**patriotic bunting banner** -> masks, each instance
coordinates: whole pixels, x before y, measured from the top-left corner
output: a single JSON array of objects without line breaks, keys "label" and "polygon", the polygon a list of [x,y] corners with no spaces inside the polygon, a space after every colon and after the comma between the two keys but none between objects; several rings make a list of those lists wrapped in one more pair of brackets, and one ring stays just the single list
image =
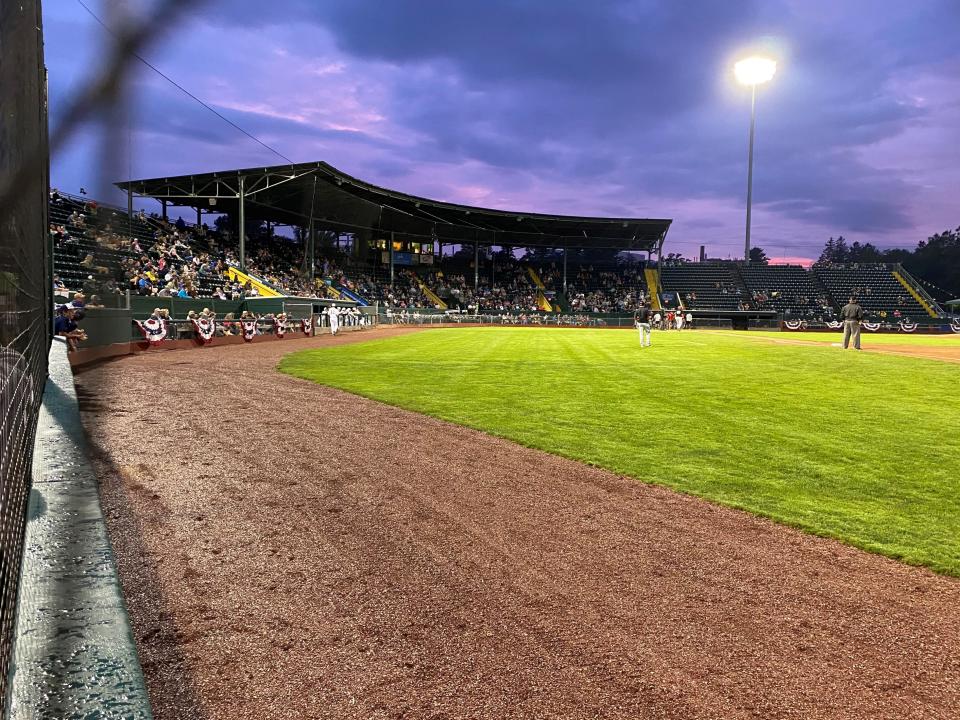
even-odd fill
[{"label": "patriotic bunting banner", "polygon": [[825,323],[827,327],[834,330],[842,328],[842,322],[835,320],[831,320]]},{"label": "patriotic bunting banner", "polygon": [[312,330],[312,318],[306,318],[301,320],[301,324],[302,330],[304,334],[311,334]]},{"label": "patriotic bunting banner", "polygon": [[274,325],[276,337],[283,338],[287,328],[287,323],[285,319],[278,318],[274,317]]},{"label": "patriotic bunting banner", "polygon": [[166,321],[161,318],[151,317],[144,321],[135,321],[137,325],[144,337],[150,345],[155,345],[160,343],[166,338],[168,330]]},{"label": "patriotic bunting banner", "polygon": [[916,323],[905,321],[901,321],[899,324],[900,330],[907,333],[911,333],[917,330],[918,324]]},{"label": "patriotic bunting banner", "polygon": [[245,341],[249,342],[253,340],[257,333],[257,322],[255,318],[251,320],[242,320],[241,324],[243,332],[243,337]]},{"label": "patriotic bunting banner", "polygon": [[792,331],[797,331],[805,329],[806,325],[805,321],[797,320],[785,320],[784,324],[786,328]]},{"label": "patriotic bunting banner", "polygon": [[204,317],[199,317],[191,320],[195,330],[197,339],[203,344],[207,344],[212,341],[215,333],[215,323],[213,319]]},{"label": "patriotic bunting banner", "polygon": [[862,327],[871,332],[875,332],[879,330],[882,324],[878,322],[874,323],[868,322],[862,322]]},{"label": "patriotic bunting banner", "polygon": [[953,321],[955,322],[951,322],[950,329],[955,333],[960,334],[960,322]]}]

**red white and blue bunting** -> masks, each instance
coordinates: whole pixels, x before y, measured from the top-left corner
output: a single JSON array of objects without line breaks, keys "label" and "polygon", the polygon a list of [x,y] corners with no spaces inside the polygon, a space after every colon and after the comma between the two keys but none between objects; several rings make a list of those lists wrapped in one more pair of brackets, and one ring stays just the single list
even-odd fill
[{"label": "red white and blue bunting", "polygon": [[911,333],[915,332],[917,330],[918,324],[913,322],[906,321],[902,321],[899,323],[899,327],[902,332]]},{"label": "red white and blue bunting", "polygon": [[166,320],[152,316],[145,321],[135,321],[137,325],[144,337],[150,345],[156,345],[163,341],[167,336],[168,332],[168,328]]},{"label": "red white and blue bunting", "polygon": [[871,332],[877,332],[881,327],[881,323],[877,322],[874,323],[870,322],[863,322],[862,324],[863,328]]},{"label": "red white and blue bunting", "polygon": [[787,329],[793,331],[798,331],[807,329],[808,325],[806,321],[802,320],[785,320],[784,324]]},{"label": "red white and blue bunting", "polygon": [[826,327],[833,330],[837,330],[842,328],[842,322],[835,320],[831,320],[826,322]]},{"label": "red white and blue bunting", "polygon": [[952,321],[950,325],[951,330],[955,333],[960,334],[960,322],[956,321]]},{"label": "red white and blue bunting", "polygon": [[243,332],[243,337],[245,341],[249,342],[253,340],[257,333],[257,319],[252,319],[250,320],[242,320],[241,324]]},{"label": "red white and blue bunting", "polygon": [[207,344],[211,342],[215,333],[215,321],[211,318],[201,317],[191,319],[197,338],[202,344]]},{"label": "red white and blue bunting", "polygon": [[278,338],[283,338],[287,328],[287,323],[286,319],[275,317],[274,322],[275,333]]},{"label": "red white and blue bunting", "polygon": [[301,326],[303,333],[309,335],[312,333],[313,325],[312,317],[308,318],[301,319]]}]

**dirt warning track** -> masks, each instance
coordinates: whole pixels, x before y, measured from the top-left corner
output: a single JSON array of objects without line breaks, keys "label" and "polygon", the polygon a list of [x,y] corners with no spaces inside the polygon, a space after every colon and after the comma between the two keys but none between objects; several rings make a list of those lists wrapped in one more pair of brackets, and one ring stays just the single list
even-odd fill
[{"label": "dirt warning track", "polygon": [[383,329],[349,336],[139,355],[93,368],[78,376],[85,422],[101,475],[103,500],[156,718],[960,718],[960,582],[671,492],[425,417],[279,374],[274,369],[283,353],[404,332]]}]

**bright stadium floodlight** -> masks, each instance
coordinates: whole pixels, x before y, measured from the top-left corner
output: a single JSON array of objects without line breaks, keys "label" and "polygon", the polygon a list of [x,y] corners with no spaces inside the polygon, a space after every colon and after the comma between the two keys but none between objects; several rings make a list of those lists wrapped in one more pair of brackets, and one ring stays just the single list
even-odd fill
[{"label": "bright stadium floodlight", "polygon": [[775,60],[767,58],[756,56],[743,59],[739,61],[735,64],[734,69],[737,79],[741,84],[753,86],[767,82],[771,80],[775,74],[777,65]]},{"label": "bright stadium floodlight", "polygon": [[769,58],[758,56],[752,56],[736,62],[734,66],[734,71],[738,81],[742,84],[750,86],[752,94],[751,109],[751,119],[749,139],[747,207],[746,214],[745,249],[744,260],[749,263],[750,252],[753,152],[756,111],[756,93],[758,84],[769,82],[775,74],[777,65],[775,61]]}]

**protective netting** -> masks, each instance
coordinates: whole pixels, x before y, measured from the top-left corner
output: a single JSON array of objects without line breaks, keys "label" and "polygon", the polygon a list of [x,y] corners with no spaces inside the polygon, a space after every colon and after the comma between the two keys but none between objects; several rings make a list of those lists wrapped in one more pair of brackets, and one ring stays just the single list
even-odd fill
[{"label": "protective netting", "polygon": [[33,442],[47,367],[52,307],[47,224],[48,175],[46,81],[43,59],[40,4],[38,0],[24,0],[0,3],[0,109],[0,236],[0,641],[0,695],[6,702],[8,670],[12,645],[28,496],[30,491]]}]

